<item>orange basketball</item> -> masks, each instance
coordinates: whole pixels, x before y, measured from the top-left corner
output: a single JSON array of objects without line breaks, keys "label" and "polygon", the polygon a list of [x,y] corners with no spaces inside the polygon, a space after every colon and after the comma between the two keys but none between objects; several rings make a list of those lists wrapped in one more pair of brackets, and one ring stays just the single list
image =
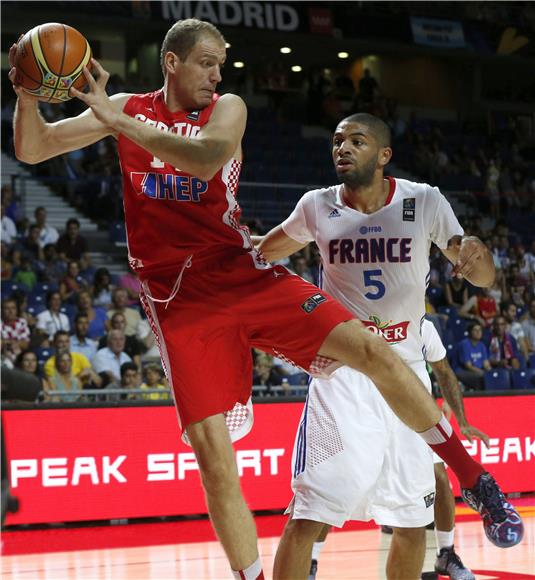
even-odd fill
[{"label": "orange basketball", "polygon": [[29,93],[46,102],[62,102],[70,99],[69,90],[72,86],[79,90],[83,90],[87,84],[83,71],[84,65],[91,69],[92,52],[89,44],[83,35],[75,29],[67,25],[56,23],[47,23],[35,27],[26,33],[18,42],[15,57],[15,66],[17,71],[15,83],[20,85]]}]

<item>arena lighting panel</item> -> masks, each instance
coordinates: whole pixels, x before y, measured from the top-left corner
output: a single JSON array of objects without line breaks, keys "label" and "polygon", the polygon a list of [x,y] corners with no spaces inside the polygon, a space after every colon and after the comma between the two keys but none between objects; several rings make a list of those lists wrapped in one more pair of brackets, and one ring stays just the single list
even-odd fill
[{"label": "arena lighting panel", "polygon": [[239,68],[237,69],[244,68],[245,65],[244,62],[240,61],[237,61],[233,63],[234,68]]},{"label": "arena lighting panel", "polygon": [[288,47],[281,47],[280,50],[281,53],[284,54],[290,54],[292,51],[292,49]]},{"label": "arena lighting panel", "polygon": [[299,65],[295,65],[291,67],[291,71],[294,72],[300,72],[302,71],[302,67]]},{"label": "arena lighting panel", "polygon": [[344,51],[340,51],[342,52],[338,52],[338,57],[341,59],[345,59],[349,57],[349,53]]},{"label": "arena lighting panel", "polygon": [[225,48],[228,49],[231,47],[231,44],[228,42],[225,43]]}]

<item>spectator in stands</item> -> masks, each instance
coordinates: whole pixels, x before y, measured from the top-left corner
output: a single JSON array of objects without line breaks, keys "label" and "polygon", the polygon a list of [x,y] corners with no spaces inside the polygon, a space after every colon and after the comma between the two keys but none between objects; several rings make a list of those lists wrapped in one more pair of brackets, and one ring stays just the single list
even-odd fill
[{"label": "spectator in stands", "polygon": [[36,224],[40,228],[39,239],[42,248],[49,244],[54,244],[58,241],[59,235],[58,231],[54,227],[47,225],[46,221],[47,219],[47,211],[45,207],[40,206],[35,209],[34,213]]},{"label": "spectator in stands", "polygon": [[529,354],[535,353],[535,299],[531,299],[529,303],[529,309],[522,321],[522,326],[525,333],[526,341]]},{"label": "spectator in stands", "polygon": [[27,256],[21,258],[21,263],[19,269],[13,278],[14,282],[18,283],[23,285],[31,292],[37,282],[37,276],[34,268],[33,267],[33,261]]},{"label": "spectator in stands", "polygon": [[77,299],[78,313],[87,316],[89,323],[88,334],[89,338],[96,340],[105,334],[108,322],[107,311],[103,308],[93,306],[93,298],[88,290],[83,290],[78,294]]},{"label": "spectator in stands", "polygon": [[1,316],[2,320],[1,329],[2,348],[1,349],[2,355],[8,358],[12,365],[16,358],[20,353],[28,348],[30,339],[30,330],[26,321],[24,318],[19,317],[16,300],[10,298],[2,300],[1,309]]},{"label": "spectator in stands", "polygon": [[44,253],[39,241],[40,228],[35,224],[33,224],[29,227],[27,236],[18,243],[16,247],[17,251],[20,253],[21,259],[27,258],[33,262],[37,260],[42,261],[44,260]]},{"label": "spectator in stands", "polygon": [[292,268],[295,273],[302,278],[312,283],[315,281],[307,265],[306,259],[301,255],[296,255],[292,261]]},{"label": "spectator in stands", "polygon": [[517,343],[518,348],[524,357],[528,357],[528,346],[525,333],[521,323],[517,320],[518,313],[516,305],[511,302],[503,302],[500,306],[502,316],[504,317],[507,323],[506,332],[513,336]]},{"label": "spectator in stands", "polygon": [[[164,383],[164,374],[162,368],[155,364],[147,364],[143,370],[144,381],[139,388],[143,389],[160,389],[168,391],[170,390]],[[154,393],[141,394],[141,398],[145,400],[169,400],[169,392],[158,393],[154,392]]]},{"label": "spectator in stands", "polygon": [[260,385],[268,387],[265,394],[271,394],[271,386],[280,386],[283,378],[273,366],[273,362],[271,357],[263,353],[261,353],[256,356],[253,375],[253,385]]},{"label": "spectator in stands", "polygon": [[74,260],[79,261],[84,260],[84,262],[89,263],[88,248],[88,244],[84,237],[80,235],[80,222],[75,218],[69,218],[66,223],[66,232],[62,235],[59,238],[56,246],[60,259],[67,260]]},{"label": "spectator in stands", "polygon": [[[119,388],[128,391],[140,388],[140,377],[138,367],[132,362],[126,362],[121,365],[120,370],[121,378]],[[138,395],[134,393],[127,393],[121,395],[113,394],[107,396],[107,401],[114,401],[131,399],[135,399]],[[107,388],[117,388],[117,384],[111,383]]]},{"label": "spectator in stands", "polygon": [[444,286],[444,297],[448,306],[459,309],[468,302],[468,287],[464,278],[452,277]]},{"label": "spectator in stands", "polygon": [[[141,368],[141,360],[142,344],[136,335],[125,335],[125,343],[124,352],[129,355],[138,368]],[[121,312],[116,312],[111,319],[111,330],[118,330],[125,333],[126,325],[126,320],[125,315]],[[100,340],[98,344],[99,348],[105,348],[107,344],[108,336],[104,335]]]},{"label": "spectator in stands", "polygon": [[[88,358],[81,353],[77,352],[73,352],[71,358],[73,375],[78,376],[84,370],[91,368],[91,364]],[[70,343],[69,333],[61,330],[55,333],[53,341],[53,346],[55,353],[62,351],[69,351]],[[56,362],[56,357],[54,353],[45,363],[44,368],[45,377],[49,377],[53,375]]]},{"label": "spectator in stands", "polygon": [[33,351],[29,350],[23,350],[17,357],[15,363],[15,367],[26,372],[36,376],[41,380],[43,378],[39,367],[37,355]]},{"label": "spectator in stands", "polygon": [[66,265],[64,261],[60,260],[57,254],[56,246],[52,244],[48,244],[43,249],[44,259],[36,264],[36,269],[42,282],[53,284],[58,284],[65,274],[66,270]]},{"label": "spectator in stands", "polygon": [[129,305],[135,304],[139,303],[139,299],[140,285],[139,279],[133,272],[129,271],[119,277],[118,284],[119,287],[123,288],[127,291],[129,299]]},{"label": "spectator in stands", "polygon": [[505,274],[502,269],[497,269],[494,283],[488,290],[489,295],[495,300],[496,304],[498,304],[509,299],[509,293],[506,284]]},{"label": "spectator in stands", "polygon": [[81,396],[79,392],[72,392],[82,390],[82,386],[81,382],[73,371],[72,356],[70,352],[66,349],[62,349],[57,351],[54,361],[53,372],[49,375],[47,380],[48,386],[48,392],[45,400],[52,402],[72,402],[80,400]]},{"label": "spectator in stands", "polygon": [[1,206],[1,225],[2,223],[1,237],[2,241],[9,245],[14,243],[16,240],[18,235],[17,230],[15,223],[6,213],[6,208],[5,204],[4,199],[2,199]]},{"label": "spectator in stands", "polygon": [[476,319],[486,326],[490,326],[497,313],[497,304],[494,298],[491,296],[488,288],[478,288],[477,294],[471,297],[463,306],[459,312],[460,317],[472,318]]},{"label": "spectator in stands", "polygon": [[[14,224],[18,224],[24,217],[24,213],[19,202],[14,198],[12,186],[10,184],[6,184],[1,187],[1,196],[2,203],[5,207],[5,215],[11,219]],[[4,215],[2,212],[2,216]]]},{"label": "spectator in stands", "polygon": [[112,291],[114,287],[111,283],[111,276],[107,268],[98,268],[94,274],[92,292],[94,306],[101,307],[106,309],[109,308],[112,302]]},{"label": "spectator in stands", "polygon": [[491,158],[486,171],[486,180],[485,182],[486,192],[489,198],[490,207],[492,216],[495,219],[499,219],[500,215],[500,199],[499,184],[500,176],[499,161]]},{"label": "spectator in stands", "polygon": [[78,262],[74,260],[68,261],[66,275],[61,279],[59,289],[60,295],[63,302],[73,303],[77,299],[77,294],[88,287],[87,282],[80,276],[80,268]]},{"label": "spectator in stands", "polygon": [[112,308],[108,312],[108,316],[110,320],[115,313],[119,312],[124,314],[126,321],[126,325],[125,334],[128,336],[136,335],[137,328],[141,320],[141,317],[138,310],[128,307],[128,294],[126,290],[122,288],[115,288],[112,293]]},{"label": "spectator in stands", "polygon": [[12,250],[2,237],[0,241],[1,255],[1,280],[11,280],[12,278],[14,268],[13,259],[13,254]]},{"label": "spectator in stands", "polygon": [[519,369],[520,365],[518,357],[518,347],[516,341],[513,336],[506,331],[507,325],[506,319],[502,316],[497,316],[494,320],[492,328],[492,332],[489,343],[489,358],[492,368]]},{"label": "spectator in stands", "polygon": [[365,67],[363,76],[359,82],[359,98],[361,105],[365,108],[374,102],[379,93],[379,86],[377,81],[371,74],[370,70]]},{"label": "spectator in stands", "polygon": [[520,273],[520,268],[516,262],[511,264],[508,271],[507,282],[511,301],[519,307],[524,307],[524,294],[529,285],[529,281],[527,277]]},{"label": "spectator in stands", "polygon": [[39,314],[37,316],[36,330],[48,336],[49,340],[52,340],[57,332],[61,330],[67,333],[70,331],[70,323],[68,318],[64,313],[60,312],[61,304],[61,297],[58,291],[48,291],[46,301],[47,309]]},{"label": "spectator in stands", "polygon": [[463,339],[459,344],[458,357],[459,365],[455,372],[464,385],[465,384],[468,389],[477,390],[483,389],[483,382],[484,372],[491,369],[487,347],[482,341],[483,331],[482,325],[478,323],[474,323],[469,326],[468,333],[468,338]]},{"label": "spectator in stands", "polygon": [[104,386],[108,386],[112,383],[116,385],[120,384],[120,366],[126,362],[132,362],[131,358],[124,352],[125,344],[125,334],[119,330],[111,330],[108,335],[107,340],[107,346],[99,350],[93,359],[93,368],[102,378],[104,382]]},{"label": "spectator in stands", "polygon": [[81,353],[91,362],[97,351],[97,343],[88,337],[89,320],[86,314],[79,313],[75,316],[74,325],[75,332],[70,338],[70,350],[74,353]]}]

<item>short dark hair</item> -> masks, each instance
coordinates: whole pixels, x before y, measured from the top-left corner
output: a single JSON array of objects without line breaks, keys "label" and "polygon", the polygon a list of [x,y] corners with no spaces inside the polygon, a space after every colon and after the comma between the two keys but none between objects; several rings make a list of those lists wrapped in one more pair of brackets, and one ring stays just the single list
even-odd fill
[{"label": "short dark hair", "polygon": [[58,295],[60,296],[60,301],[61,299],[61,295],[58,290],[49,290],[46,295],[46,302],[47,306],[49,306],[52,296],[57,294]]},{"label": "short dark hair", "polygon": [[34,211],[34,215],[36,215],[38,212],[43,210],[46,211],[46,208],[43,206],[40,206],[36,207]]},{"label": "short dark hair", "polygon": [[383,147],[391,147],[391,130],[387,123],[378,117],[367,113],[356,113],[345,118],[340,122],[357,123],[362,124],[369,128],[371,132],[379,144]]},{"label": "short dark hair", "polygon": [[468,325],[467,330],[470,336],[474,328],[479,327],[482,329],[483,329],[482,324],[478,322],[475,322]]},{"label": "short dark hair", "polygon": [[88,314],[84,313],[77,313],[75,317],[74,318],[74,323],[76,324],[80,319],[84,318],[88,318]]},{"label": "short dark hair", "polygon": [[121,378],[123,378],[127,371],[134,370],[137,374],[138,370],[138,369],[137,365],[133,362],[124,362],[120,367],[120,372]]},{"label": "short dark hair", "polygon": [[77,225],[79,229],[80,227],[80,223],[78,219],[74,218],[69,218],[66,223],[66,228],[67,228],[72,224]]},{"label": "short dark hair", "polygon": [[62,335],[65,335],[69,337],[69,332],[65,330],[57,330],[54,335],[53,339],[54,343],[58,337]]},{"label": "short dark hair", "polygon": [[173,52],[184,62],[194,46],[202,36],[210,35],[224,44],[225,40],[222,34],[213,24],[193,18],[177,21],[167,32],[162,43],[160,54],[160,62],[163,73],[165,77],[165,69],[164,60],[166,52]]}]

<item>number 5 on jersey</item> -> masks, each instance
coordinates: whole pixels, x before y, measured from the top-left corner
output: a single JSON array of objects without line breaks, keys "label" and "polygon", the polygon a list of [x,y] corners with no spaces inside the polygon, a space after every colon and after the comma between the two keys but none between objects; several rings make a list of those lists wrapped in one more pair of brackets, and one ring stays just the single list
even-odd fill
[{"label": "number 5 on jersey", "polygon": [[376,269],[374,270],[366,270],[363,272],[364,278],[364,283],[365,287],[371,287],[375,289],[374,293],[370,291],[364,294],[365,297],[371,300],[377,300],[382,298],[385,294],[386,289],[384,284],[381,280],[375,279],[382,276],[382,269]]}]

